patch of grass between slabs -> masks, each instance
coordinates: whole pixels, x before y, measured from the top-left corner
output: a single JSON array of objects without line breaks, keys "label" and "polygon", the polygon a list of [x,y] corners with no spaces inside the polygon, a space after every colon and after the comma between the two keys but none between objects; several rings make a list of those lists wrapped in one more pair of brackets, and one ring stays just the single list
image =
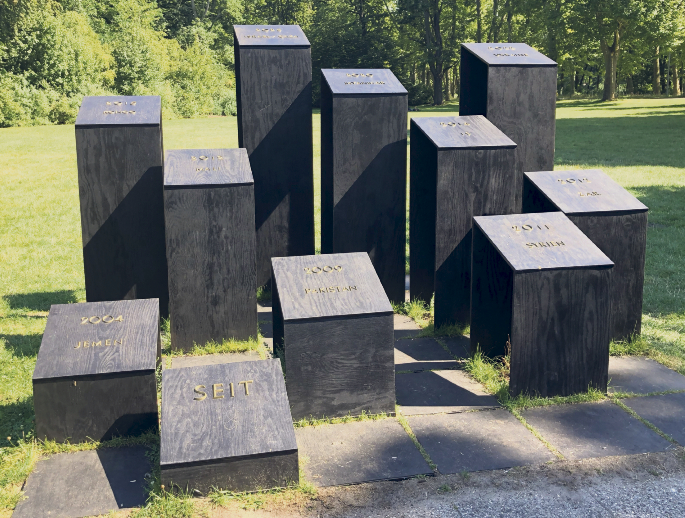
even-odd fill
[{"label": "patch of grass between slabs", "polygon": [[432,471],[437,472],[437,466],[432,460],[427,452],[424,448],[420,443],[417,438],[410,426],[408,421],[405,416],[400,413],[398,408],[396,412],[396,416],[398,421],[410,438],[425,460],[429,466]]},{"label": "patch of grass between slabs", "polygon": [[633,417],[637,419],[641,422],[646,426],[666,440],[672,443],[672,444],[679,445],[671,436],[662,431],[650,422],[643,418],[632,409],[626,405],[621,401],[617,398],[612,398],[612,402],[617,405]]},{"label": "patch of grass between slabs", "polygon": [[362,412],[362,414],[356,416],[348,415],[340,417],[328,418],[330,417],[315,418],[310,416],[309,418],[303,418],[293,423],[296,429],[297,428],[308,426],[315,426],[346,423],[350,422],[371,421],[382,420],[393,416],[384,412],[377,414],[373,414]]}]

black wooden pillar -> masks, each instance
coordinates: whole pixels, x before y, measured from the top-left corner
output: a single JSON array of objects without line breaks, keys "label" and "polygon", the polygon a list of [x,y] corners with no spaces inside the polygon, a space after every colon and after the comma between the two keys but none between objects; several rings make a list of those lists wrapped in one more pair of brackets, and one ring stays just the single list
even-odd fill
[{"label": "black wooden pillar", "polygon": [[202,345],[211,340],[219,342],[228,338],[243,340],[257,336],[257,318],[254,207],[254,184],[246,151],[241,149],[168,150],[165,159],[164,196],[169,282],[172,347],[188,350],[196,343]]},{"label": "black wooden pillar", "polygon": [[157,96],[138,97],[105,96],[101,97],[84,97],[76,122],[76,141],[86,295],[88,302],[158,297],[162,316],[168,313],[167,265],[165,247],[162,186],[163,178],[163,153],[161,111],[161,98]]},{"label": "black wooden pillar", "polygon": [[410,129],[411,142],[410,159],[410,288],[411,300],[417,299],[429,302],[435,293],[434,320],[436,328],[450,323],[469,324],[470,315],[472,216],[507,214],[515,212],[515,195],[513,187],[516,179],[515,144],[483,116],[462,117],[426,117],[412,119]]},{"label": "black wooden pillar", "polygon": [[394,302],[404,302],[405,249],[406,243],[406,186],[407,92],[391,71],[384,69],[350,70],[346,69],[322,70],[321,87],[321,133],[322,253],[367,252],[389,298]]},{"label": "black wooden pillar", "polygon": [[466,43],[461,45],[460,82],[460,115],[484,115],[517,144],[517,160],[516,207],[518,213],[521,208],[523,172],[546,170],[552,170],[554,159],[557,63],[525,44],[521,43],[496,44],[490,43]]},{"label": "black wooden pillar", "polygon": [[313,166],[311,85],[312,73],[310,43],[299,26],[270,25],[266,26],[234,26],[236,86],[239,147],[247,149],[254,178],[257,243],[257,285],[261,286],[269,283],[271,271],[270,257],[314,254]]}]

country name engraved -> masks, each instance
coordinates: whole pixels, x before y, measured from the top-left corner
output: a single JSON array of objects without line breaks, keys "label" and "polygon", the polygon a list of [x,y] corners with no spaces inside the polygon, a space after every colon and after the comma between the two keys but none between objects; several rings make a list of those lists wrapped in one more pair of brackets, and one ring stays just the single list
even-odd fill
[{"label": "country name engraved", "polygon": [[109,324],[115,322],[123,322],[123,316],[121,315],[115,318],[114,316],[110,315],[101,316],[81,317],[81,325],[92,324],[101,324],[99,323]]},{"label": "country name engraved", "polygon": [[567,184],[582,183],[591,183],[590,179],[584,178],[576,178],[578,179],[572,178],[569,178],[565,179],[558,179],[557,181],[563,184],[569,183]]},{"label": "country name engraved", "polygon": [[123,345],[123,339],[105,339],[103,340],[94,340],[90,341],[86,340],[77,342],[77,344],[72,348],[76,349],[96,347],[103,347],[112,346]]},{"label": "country name engraved", "polygon": [[334,271],[340,272],[344,269],[340,264],[335,266],[325,266],[321,267],[317,266],[313,267],[304,267],[305,274],[311,274],[330,273]]},{"label": "country name engraved", "polygon": [[[225,399],[225,385],[228,385],[229,394],[231,398],[236,397],[236,386],[240,388],[241,384],[244,388],[245,396],[250,396],[249,385],[255,382],[252,380],[244,380],[234,384],[233,382],[225,384],[226,383],[216,383],[211,385],[211,389],[212,399]],[[194,395],[193,400],[200,401],[206,400],[208,396],[207,385],[196,385],[193,391]]]},{"label": "country name engraved", "polygon": [[291,39],[299,38],[299,36],[295,35],[247,35],[244,37],[252,39]]},{"label": "country name engraved", "polygon": [[305,288],[305,294],[333,293],[339,293],[346,292],[357,291],[357,286],[331,286],[330,287],[314,288]]},{"label": "country name engraved", "polygon": [[369,78],[373,77],[373,73],[346,73],[346,76],[349,77],[369,77]]},{"label": "country name engraved", "polygon": [[137,102],[138,101],[130,101],[132,102],[124,101],[107,101],[105,105],[123,106],[125,105],[136,106]]},{"label": "country name engraved", "polygon": [[105,110],[104,109],[103,114],[107,115],[114,114],[118,114],[133,115],[137,112],[134,110]]},{"label": "country name engraved", "polygon": [[595,191],[591,192],[588,192],[584,194],[585,193],[580,192],[579,195],[579,196],[583,197],[596,196],[601,196],[601,193],[599,193]]},{"label": "country name engraved", "polygon": [[343,84],[348,85],[372,85],[376,84],[380,85],[387,84],[383,81],[351,81],[347,82],[347,81]]},{"label": "country name engraved", "polygon": [[552,230],[552,227],[546,224],[541,226],[539,225],[524,224],[520,226],[516,225],[512,226],[512,230],[516,232],[528,231],[532,231],[536,229],[541,230]]},{"label": "country name engraved", "polygon": [[562,241],[557,241],[553,242],[534,242],[526,243],[527,248],[549,248],[553,247],[566,246],[564,242]]},{"label": "country name engraved", "polygon": [[526,57],[529,55],[526,53],[494,53],[493,55],[496,57]]}]

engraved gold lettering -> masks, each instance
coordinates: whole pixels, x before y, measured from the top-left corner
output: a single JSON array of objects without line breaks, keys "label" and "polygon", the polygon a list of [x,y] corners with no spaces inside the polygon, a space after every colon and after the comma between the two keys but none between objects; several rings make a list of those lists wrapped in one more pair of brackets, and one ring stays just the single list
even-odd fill
[{"label": "engraved gold lettering", "polygon": [[314,267],[311,269],[313,273],[321,273],[322,271],[323,270],[319,267]]},{"label": "engraved gold lettering", "polygon": [[81,324],[87,324],[88,322],[88,317],[81,317],[82,321],[81,320]]},{"label": "engraved gold lettering", "polygon": [[234,386],[233,382],[229,383],[230,389],[230,395],[231,397],[235,397]]},{"label": "engraved gold lettering", "polygon": [[122,345],[123,341],[123,339],[115,339],[114,342],[115,347],[117,345]]},{"label": "engraved gold lettering", "polygon": [[520,230],[517,225],[513,226],[512,225],[512,229],[517,232],[520,232]]},{"label": "engraved gold lettering", "polygon": [[194,388],[194,393],[197,394],[192,400],[201,401],[207,398],[207,394],[205,393],[203,389],[207,388],[203,385],[199,385]]},{"label": "engraved gold lettering", "polygon": [[[330,266],[324,266],[322,269],[323,271],[327,273],[333,271],[333,268]],[[328,270],[325,269],[328,268]]]},{"label": "engraved gold lettering", "polygon": [[106,315],[102,317],[98,316],[85,317],[81,317],[81,324],[97,324],[102,323],[109,324],[115,322],[123,322],[123,316],[119,315],[116,319],[111,315]]},{"label": "engraved gold lettering", "polygon": [[527,246],[530,248],[536,247],[538,246],[534,243],[526,243],[526,247]]},{"label": "engraved gold lettering", "polygon": [[105,346],[109,346],[113,344],[111,344],[111,339],[106,339],[105,342]]},{"label": "engraved gold lettering", "polygon": [[217,383],[219,384],[214,384],[212,385],[213,393],[213,399],[222,399],[225,397],[222,395],[218,396],[224,392],[223,387],[223,383]]},{"label": "engraved gold lettering", "polygon": [[101,340],[97,342],[93,341],[91,345],[92,347],[101,346],[102,346],[102,342]]},{"label": "engraved gold lettering", "polygon": [[[114,320],[114,318],[110,315],[106,315],[102,317],[102,322],[108,324],[113,322]],[[109,318],[109,320],[105,320],[108,318]]]},{"label": "engraved gold lettering", "polygon": [[114,320],[114,321],[121,322],[123,322],[123,316],[121,315]]},{"label": "engraved gold lettering", "polygon": [[89,322],[93,324],[96,324],[100,322],[101,320],[101,318],[97,316],[93,316],[89,318]]},{"label": "engraved gold lettering", "polygon": [[336,271],[340,272],[341,270],[342,272],[343,267],[340,265],[338,265],[334,267]]},{"label": "engraved gold lettering", "polygon": [[84,341],[83,343],[83,347],[86,348],[88,348],[90,343],[89,341]]},{"label": "engraved gold lettering", "polygon": [[355,286],[350,286],[351,289],[357,291],[357,287]]},{"label": "engraved gold lettering", "polygon": [[247,396],[249,395],[249,391],[248,387],[250,383],[253,383],[253,380],[250,380],[246,381],[242,381],[237,384],[239,385],[244,384],[245,390],[245,395]]},{"label": "engraved gold lettering", "polygon": [[75,349],[79,349],[81,346],[81,342],[79,341],[76,346],[74,346]]},{"label": "engraved gold lettering", "polygon": [[532,230],[532,226],[527,224],[523,225],[522,224],[522,229],[527,231],[531,231]]}]

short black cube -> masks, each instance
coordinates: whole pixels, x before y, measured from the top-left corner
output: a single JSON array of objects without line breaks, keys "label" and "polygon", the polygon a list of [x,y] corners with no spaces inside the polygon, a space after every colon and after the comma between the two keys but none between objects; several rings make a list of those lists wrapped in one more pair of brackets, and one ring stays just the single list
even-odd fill
[{"label": "short black cube", "polygon": [[37,438],[72,443],[88,440],[102,441],[118,436],[136,435],[158,427],[158,414],[155,369],[160,356],[159,303],[157,299],[51,305],[33,376],[33,396]]},{"label": "short black cube", "polygon": [[470,336],[472,354],[479,350],[485,355],[492,357],[511,353],[510,378],[511,395],[565,396],[586,391],[591,387],[606,392],[608,379],[610,294],[613,262],[561,212],[546,213],[475,217],[473,230],[472,306]]},{"label": "short black cube", "polygon": [[483,116],[461,117],[426,117],[412,119],[410,127],[410,252],[410,299],[429,302],[434,295],[434,323],[436,328],[449,324],[469,324],[470,317],[472,216],[508,214],[515,212],[515,192],[512,188],[516,181],[515,144]]},{"label": "short black cube", "polygon": [[274,287],[273,297],[274,349],[283,362],[287,378],[287,388],[293,419],[333,417],[366,413],[394,413],[395,405],[393,311],[367,253],[349,253],[272,259]]},{"label": "short black cube", "polygon": [[610,328],[612,340],[626,340],[641,332],[641,328],[648,208],[599,169],[586,170],[526,172],[524,178],[523,212],[538,212],[561,211],[587,235],[593,243],[615,263],[612,275]]},{"label": "short black cube", "polygon": [[233,491],[252,491],[297,484],[299,480],[298,461],[298,450],[280,362],[276,359],[213,365],[164,370],[162,380],[162,420],[160,461],[161,481],[166,487],[206,493],[214,488]]},{"label": "short black cube", "polygon": [[465,43],[461,45],[459,115],[484,115],[517,144],[517,182],[515,186],[518,213],[521,208],[523,171],[552,170],[554,161],[557,64],[528,45],[521,43],[494,44],[490,43]]},{"label": "short black cube", "polygon": [[271,270],[270,257],[314,254],[314,240],[313,146],[312,141],[312,71],[310,43],[298,25],[235,25],[234,38],[238,133],[239,147],[246,148],[255,182],[255,207],[257,238],[257,282],[259,287],[269,283]]},{"label": "short black cube", "polygon": [[171,347],[187,350],[194,346],[230,338],[245,340],[257,336],[256,264],[254,200],[254,183],[247,154],[244,149],[199,149],[167,151],[165,159],[164,203],[169,274]]},{"label": "short black cube", "polygon": [[405,288],[406,204],[407,91],[389,69],[323,69],[321,81],[321,226],[322,253],[367,252],[390,300],[399,303],[404,302]]},{"label": "short black cube", "polygon": [[163,172],[163,155],[161,109],[161,98],[157,96],[111,96],[91,97],[85,96],[81,105],[75,127],[86,295],[88,302],[130,299],[159,298],[161,314],[166,315],[168,311],[167,265],[165,251],[163,202],[162,192]]}]

